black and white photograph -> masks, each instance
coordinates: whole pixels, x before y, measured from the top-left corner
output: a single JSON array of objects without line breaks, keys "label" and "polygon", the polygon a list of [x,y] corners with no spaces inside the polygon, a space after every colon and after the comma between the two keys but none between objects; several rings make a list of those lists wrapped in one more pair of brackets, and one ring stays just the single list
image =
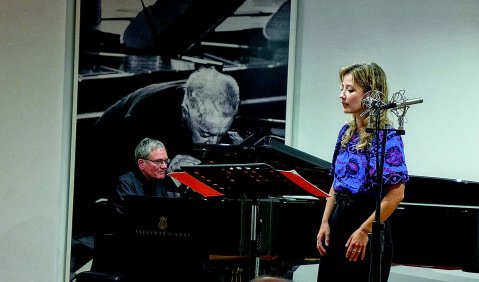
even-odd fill
[{"label": "black and white photograph", "polygon": [[[107,225],[112,224],[110,209],[124,208],[116,198],[139,193],[128,191],[118,194],[119,179],[129,173],[138,174],[136,148],[144,139],[160,141],[166,150],[164,158],[168,168],[159,178],[169,182],[168,172],[180,170],[181,166],[210,163],[228,163],[227,154],[218,158],[216,147],[262,145],[272,139],[282,144],[285,140],[286,114],[289,67],[291,17],[291,0],[210,0],[206,1],[188,0],[107,0],[82,0],[77,13],[78,37],[78,64],[74,184],[71,257],[71,275],[92,259],[99,244],[97,232],[107,232]],[[184,189],[183,185],[169,189],[171,193],[182,194]]]}]

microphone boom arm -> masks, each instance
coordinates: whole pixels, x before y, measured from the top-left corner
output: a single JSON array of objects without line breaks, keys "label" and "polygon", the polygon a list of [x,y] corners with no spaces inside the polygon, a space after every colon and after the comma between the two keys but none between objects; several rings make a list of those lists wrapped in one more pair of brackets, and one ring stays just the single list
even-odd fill
[{"label": "microphone boom arm", "polygon": [[409,99],[401,102],[392,102],[383,106],[380,106],[380,109],[384,110],[388,109],[405,108],[410,106],[411,105],[418,104],[423,102],[423,99],[421,98],[417,98],[413,99]]}]

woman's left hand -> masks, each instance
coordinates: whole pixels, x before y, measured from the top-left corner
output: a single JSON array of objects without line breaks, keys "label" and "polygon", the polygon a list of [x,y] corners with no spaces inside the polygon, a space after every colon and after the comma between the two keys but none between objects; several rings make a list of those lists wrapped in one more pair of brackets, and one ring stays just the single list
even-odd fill
[{"label": "woman's left hand", "polygon": [[356,262],[359,258],[363,261],[365,257],[367,244],[369,240],[368,234],[359,229],[358,229],[351,235],[346,244],[347,249],[346,252],[346,258],[350,261],[354,261]]}]

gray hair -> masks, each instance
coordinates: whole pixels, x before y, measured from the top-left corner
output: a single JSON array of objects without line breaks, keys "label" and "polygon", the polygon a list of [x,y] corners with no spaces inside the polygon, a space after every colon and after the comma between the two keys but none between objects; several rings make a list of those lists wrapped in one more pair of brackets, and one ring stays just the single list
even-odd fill
[{"label": "gray hair", "polygon": [[232,76],[221,73],[212,67],[210,68],[202,68],[192,73],[186,83],[187,92],[183,103],[189,103],[189,107],[194,110],[194,114],[201,118],[202,115],[215,113],[223,117],[233,117],[237,113],[240,100],[239,93],[239,87],[236,81]]},{"label": "gray hair", "polygon": [[153,150],[160,149],[164,149],[165,147],[163,143],[157,140],[149,138],[143,138],[145,139],[141,140],[135,149],[135,161],[137,161],[140,159],[147,159],[149,155]]}]

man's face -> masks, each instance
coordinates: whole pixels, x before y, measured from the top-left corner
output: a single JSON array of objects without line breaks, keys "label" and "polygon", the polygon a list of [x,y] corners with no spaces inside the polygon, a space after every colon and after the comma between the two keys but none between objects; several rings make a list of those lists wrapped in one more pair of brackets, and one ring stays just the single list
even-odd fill
[{"label": "man's face", "polygon": [[138,166],[147,179],[163,179],[166,174],[166,170],[168,167],[168,156],[165,148],[160,149],[156,149],[150,152],[147,159],[138,159]]},{"label": "man's face", "polygon": [[207,116],[202,119],[197,119],[191,118],[191,114],[189,124],[192,135],[192,139],[193,143],[200,144],[217,144],[230,127],[233,120],[233,117],[226,118],[215,114],[210,114],[212,115]]}]

